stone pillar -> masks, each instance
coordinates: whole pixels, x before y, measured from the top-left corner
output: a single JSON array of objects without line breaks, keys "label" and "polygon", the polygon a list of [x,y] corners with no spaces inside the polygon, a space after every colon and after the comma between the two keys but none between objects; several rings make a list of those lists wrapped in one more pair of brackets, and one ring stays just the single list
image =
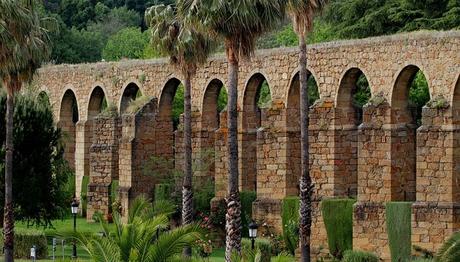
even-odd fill
[{"label": "stone pillar", "polygon": [[157,140],[157,124],[156,120],[157,108],[157,99],[155,98],[150,101],[134,114],[125,114],[122,118],[122,135],[120,149],[120,182],[119,195],[122,206],[122,213],[125,218],[129,208],[130,202],[141,195],[151,198],[156,181],[154,176],[146,174],[144,168],[149,160],[154,155],[158,156],[164,149],[162,143]]},{"label": "stone pillar", "polygon": [[216,212],[219,205],[224,199],[227,195],[228,177],[228,150],[227,143],[228,139],[227,118],[227,113],[224,109],[220,114],[220,128],[214,132],[215,142],[214,146],[215,162],[215,171],[214,175],[215,187],[215,196],[211,202],[211,212]]},{"label": "stone pillar", "polygon": [[431,108],[427,106],[423,110],[423,116],[422,125],[417,131],[417,201],[413,204],[412,211],[412,244],[416,245],[434,252],[438,250],[444,241],[449,238],[452,234],[460,229],[460,194],[459,190],[460,166],[460,129],[458,125],[452,124],[452,119],[450,111],[446,108]]},{"label": "stone pillar", "polygon": [[75,192],[77,199],[80,199],[82,188],[82,182],[83,176],[89,176],[90,168],[90,163],[89,165],[90,157],[90,149],[92,142],[92,136],[93,131],[91,128],[92,119],[87,121],[79,121],[76,125],[75,153]]},{"label": "stone pillar", "polygon": [[388,239],[385,221],[385,202],[390,201],[392,184],[391,175],[391,143],[392,131],[389,124],[391,121],[391,113],[390,106],[382,96],[378,95],[368,104],[363,107],[363,123],[359,127],[358,166],[358,201],[354,206],[353,248],[378,253],[376,254],[386,261],[390,258],[389,254]]},{"label": "stone pillar", "polygon": [[313,195],[312,226],[311,252],[313,257],[322,256],[328,254],[327,241],[327,235],[320,207],[321,199],[334,197],[334,128],[333,124],[334,112],[334,103],[330,98],[325,98],[317,101],[310,109],[309,141],[310,165],[310,173],[314,187]]},{"label": "stone pillar", "polygon": [[253,205],[253,217],[260,225],[264,225],[261,232],[265,230],[276,233],[282,233],[282,226],[281,213],[282,201],[286,195],[287,169],[287,157],[286,153],[287,143],[287,139],[285,123],[285,110],[283,102],[273,101],[271,108],[261,110],[261,123],[262,127],[257,130],[257,162],[256,185],[257,198]]},{"label": "stone pillar", "polygon": [[87,220],[91,221],[95,212],[101,212],[104,216],[108,215],[111,209],[110,188],[112,181],[118,179],[118,161],[120,129],[120,122],[119,118],[103,117],[99,117],[94,120],[94,127],[93,142],[90,149],[90,178],[88,187],[87,202],[88,200],[87,215]]}]

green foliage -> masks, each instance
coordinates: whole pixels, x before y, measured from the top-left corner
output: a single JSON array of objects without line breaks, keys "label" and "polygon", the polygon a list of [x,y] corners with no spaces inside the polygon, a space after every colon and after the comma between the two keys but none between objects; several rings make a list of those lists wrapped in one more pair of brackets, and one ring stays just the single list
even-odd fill
[{"label": "green foliage", "polygon": [[115,203],[116,202],[118,198],[118,194],[119,182],[118,180],[113,180],[110,187],[110,195],[111,203]]},{"label": "green foliage", "polygon": [[[15,205],[15,218],[19,220],[26,220],[36,225],[50,226],[51,220],[65,216],[68,212],[73,192],[69,182],[72,172],[63,156],[62,133],[55,125],[51,108],[48,103],[37,95],[33,95],[26,90],[25,94],[16,96],[15,100],[13,140],[15,147],[13,158],[13,197]],[[6,99],[5,94],[0,93],[0,144],[5,145],[5,127]],[[0,207],[3,212],[4,196],[4,174],[5,148],[0,146]]]},{"label": "green foliage", "polygon": [[102,232],[104,232],[105,237],[84,234],[77,232],[68,233],[64,232],[62,234],[72,239],[77,240],[94,261],[127,262],[134,262],[167,261],[176,256],[182,253],[183,248],[187,246],[195,246],[198,240],[204,239],[204,232],[199,226],[195,225],[180,226],[170,230],[168,224],[169,220],[167,215],[163,214],[152,215],[153,208],[144,198],[137,198],[131,205],[126,222],[123,222],[119,213],[115,211],[113,216],[114,222],[114,229],[110,228],[108,223],[103,220],[102,216],[99,217]]},{"label": "green foliage", "polygon": [[423,106],[430,100],[430,96],[428,84],[424,75],[421,71],[418,71],[413,80],[410,87],[409,92],[409,105],[413,110],[413,116],[416,121],[418,125],[421,125],[422,111]]},{"label": "green foliage", "polygon": [[88,200],[87,197],[88,188],[89,180],[89,176],[82,176],[81,188],[80,205],[81,203],[82,216],[86,216]]},{"label": "green foliage", "polygon": [[282,208],[282,213],[283,235],[284,243],[286,247],[290,254],[295,255],[295,251],[298,247],[299,239],[299,212],[300,202],[299,197],[287,197],[283,199]]},{"label": "green foliage", "polygon": [[[111,117],[109,118],[117,117],[118,115],[118,109],[116,105],[111,103],[107,105],[102,107],[101,114],[100,112],[99,116],[104,117]],[[104,106],[104,103],[103,104]]]},{"label": "green foliage", "polygon": [[386,205],[386,224],[388,235],[390,249],[391,253],[392,261],[396,262],[401,261],[406,261],[410,259],[412,246],[411,243],[411,210],[412,202],[387,202]]},{"label": "green foliage", "polygon": [[109,38],[107,43],[103,50],[102,56],[105,60],[112,61],[117,61],[123,58],[134,59],[138,59],[143,58],[144,54],[144,49],[148,43],[148,39],[146,34],[141,32],[140,28],[136,28],[130,27],[121,30]]},{"label": "green foliage", "polygon": [[379,262],[379,259],[375,254],[367,252],[362,251],[348,250],[344,252],[342,262]]},{"label": "green foliage", "polygon": [[[140,95],[142,96],[137,96],[136,99],[130,101],[126,110],[126,113],[131,114],[135,114],[140,110],[148,103],[152,100],[152,97],[148,96],[144,96]],[[138,94],[140,94],[139,92]]]},{"label": "green foliage", "polygon": [[272,99],[271,98],[270,88],[266,80],[264,80],[259,90],[257,102],[258,107],[261,108],[266,108],[270,107]]},{"label": "green foliage", "polygon": [[[272,247],[271,242],[267,239],[261,238],[257,238],[255,242],[255,248],[260,251],[260,262],[269,262],[271,261],[272,251]],[[250,249],[251,251],[251,240],[247,238],[243,238],[241,243],[243,251],[246,251],[247,254]]]},{"label": "green foliage", "polygon": [[[47,258],[48,252],[47,239],[44,232],[38,230],[30,229],[20,229],[16,228],[15,231],[15,239],[14,258],[21,258],[26,259],[30,257],[30,250],[32,246],[36,246],[36,254],[38,259],[42,259]],[[3,248],[3,236],[1,239],[0,248]]]},{"label": "green foliage", "polygon": [[319,91],[318,86],[316,80],[313,76],[310,76],[307,83],[309,99],[309,104],[310,106],[314,104],[320,97],[319,95]]},{"label": "green foliage", "polygon": [[212,199],[215,195],[214,184],[212,180],[207,178],[205,179],[199,178],[194,179],[194,184],[193,188],[194,190],[193,199],[194,211],[197,213],[201,213],[206,215],[210,215],[210,203]]},{"label": "green foliage", "polygon": [[243,237],[248,237],[249,235],[248,226],[249,224],[252,220],[252,205],[255,200],[256,200],[257,196],[256,192],[254,191],[242,191],[241,193],[240,191],[241,209],[241,213],[242,233]]},{"label": "green foliage", "polygon": [[184,88],[183,84],[181,84],[177,87],[175,95],[173,99],[172,108],[172,115],[174,127],[176,130],[178,126],[180,121],[180,117],[184,112]]},{"label": "green foliage", "polygon": [[220,91],[219,94],[218,99],[218,103],[217,108],[218,112],[220,112],[226,108],[227,104],[227,95],[228,95],[225,87],[223,86]]},{"label": "green foliage", "polygon": [[332,256],[339,259],[341,258],[346,250],[352,249],[353,245],[353,204],[357,201],[353,199],[326,199],[321,202],[321,209],[327,233],[329,250]]},{"label": "green foliage", "polygon": [[171,191],[174,189],[170,188],[173,186],[170,184],[157,184],[155,185],[154,194],[154,201],[165,200],[169,200],[171,196]]},{"label": "green foliage", "polygon": [[438,252],[435,257],[435,261],[444,262],[449,262],[460,261],[460,232],[456,232],[446,241],[444,243],[438,251]]}]

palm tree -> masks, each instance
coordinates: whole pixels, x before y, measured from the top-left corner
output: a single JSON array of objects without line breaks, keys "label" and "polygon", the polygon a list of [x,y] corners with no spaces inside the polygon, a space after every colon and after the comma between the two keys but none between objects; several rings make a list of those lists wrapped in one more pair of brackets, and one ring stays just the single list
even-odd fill
[{"label": "palm tree", "polygon": [[197,27],[206,30],[215,36],[223,38],[228,64],[228,143],[229,175],[226,222],[226,261],[231,261],[232,251],[241,252],[241,204],[239,195],[238,174],[237,110],[237,92],[238,74],[240,58],[250,58],[255,48],[255,40],[262,34],[270,30],[284,17],[286,0],[178,0],[176,4],[181,5],[183,10],[188,10],[187,17],[195,23]]},{"label": "palm tree", "polygon": [[0,15],[0,40],[2,41],[0,45],[0,75],[3,85],[7,92],[6,135],[5,180],[4,232],[5,238],[4,244],[5,250],[5,261],[9,262],[13,261],[14,237],[14,224],[12,184],[13,166],[12,167],[13,155],[13,120],[14,98],[15,94],[20,91],[23,83],[31,81],[35,72],[44,60],[46,60],[49,54],[48,43],[49,45],[49,39],[47,30],[43,27],[44,20],[40,17],[38,7],[38,2],[34,0],[8,1],[0,1],[0,6],[2,11]]},{"label": "palm tree", "polygon": [[288,0],[287,10],[292,19],[294,30],[297,34],[299,39],[299,47],[300,51],[299,56],[300,74],[300,99],[301,121],[301,167],[300,190],[300,231],[301,253],[301,261],[310,261],[310,248],[312,216],[312,201],[313,186],[309,171],[309,144],[308,137],[309,115],[309,107],[307,77],[307,56],[306,35],[312,30],[314,14],[323,9],[326,4],[327,0]]},{"label": "palm tree", "polygon": [[[192,27],[187,25],[181,15],[181,11],[170,5],[156,5],[146,10],[146,21],[150,24],[152,35],[152,43],[157,50],[164,54],[169,56],[171,63],[177,67],[181,72],[184,78],[184,142],[185,146],[184,167],[185,174],[183,182],[182,193],[182,223],[186,225],[193,223],[193,204],[192,179],[193,175],[192,168],[191,109],[191,79],[196,73],[197,67],[205,62],[214,47],[213,43],[207,35],[199,32]],[[191,249],[187,248],[184,252],[186,256],[191,257]]]},{"label": "palm tree", "polygon": [[151,205],[143,198],[136,198],[129,211],[128,219],[126,223],[122,222],[121,216],[118,212],[114,212],[114,225],[111,229],[107,222],[102,219],[102,214],[97,217],[101,225],[102,235],[87,234],[74,232],[68,233],[62,233],[63,235],[77,240],[94,261],[117,262],[158,262],[169,261],[181,253],[183,248],[194,244],[204,236],[202,229],[196,225],[187,225],[176,228],[172,230],[168,230],[168,214],[157,213],[155,216]]}]

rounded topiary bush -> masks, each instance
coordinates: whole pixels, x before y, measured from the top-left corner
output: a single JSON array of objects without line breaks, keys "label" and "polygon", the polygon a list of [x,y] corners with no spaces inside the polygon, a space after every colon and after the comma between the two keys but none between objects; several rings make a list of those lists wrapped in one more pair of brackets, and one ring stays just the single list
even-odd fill
[{"label": "rounded topiary bush", "polygon": [[369,252],[361,251],[348,250],[344,252],[342,262],[379,262],[379,258],[374,254]]}]

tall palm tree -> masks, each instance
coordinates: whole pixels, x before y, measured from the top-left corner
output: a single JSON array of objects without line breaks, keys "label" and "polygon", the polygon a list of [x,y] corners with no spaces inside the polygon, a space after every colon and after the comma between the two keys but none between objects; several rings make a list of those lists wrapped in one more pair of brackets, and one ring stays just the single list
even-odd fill
[{"label": "tall palm tree", "polygon": [[262,34],[270,30],[284,17],[286,0],[178,0],[178,5],[182,6],[183,10],[189,10],[188,16],[198,27],[208,31],[215,36],[223,38],[228,64],[228,145],[229,175],[226,222],[226,261],[231,261],[232,252],[241,252],[241,206],[238,181],[238,153],[237,130],[237,93],[238,74],[240,58],[250,58],[255,48],[255,40]]},{"label": "tall palm tree", "polygon": [[169,261],[173,258],[181,253],[182,249],[186,246],[194,245],[199,240],[203,238],[203,231],[198,225],[185,225],[168,231],[168,214],[164,214],[160,213],[155,215],[151,206],[144,198],[136,198],[129,211],[128,219],[126,223],[122,222],[121,216],[118,212],[114,212],[114,226],[111,228],[106,221],[103,220],[102,215],[97,216],[104,236],[74,232],[61,232],[63,236],[70,237],[77,240],[94,261],[117,262],[156,262]]},{"label": "tall palm tree", "polygon": [[308,138],[309,112],[307,62],[307,54],[306,37],[313,27],[313,20],[315,13],[323,9],[326,4],[327,0],[288,0],[287,11],[292,18],[294,30],[298,36],[300,53],[299,52],[300,99],[301,121],[301,167],[300,190],[300,232],[301,254],[301,261],[310,261],[311,223],[312,225],[312,200],[313,186],[309,171],[309,142]]},{"label": "tall palm tree", "polygon": [[38,7],[38,2],[34,0],[8,1],[5,0],[0,2],[1,11],[0,14],[0,40],[2,40],[0,47],[0,75],[3,86],[7,92],[6,133],[5,182],[4,231],[5,239],[4,243],[5,251],[5,261],[9,262],[13,260],[14,238],[14,224],[12,184],[13,166],[12,167],[13,155],[13,120],[14,98],[15,94],[20,91],[23,83],[31,81],[35,72],[44,60],[46,60],[49,54],[48,43],[49,45],[49,39],[47,31],[43,26],[44,20],[40,17]]},{"label": "tall palm tree", "polygon": [[[182,15],[184,10],[179,10],[171,5],[157,5],[150,8],[146,11],[145,19],[151,28],[152,36],[151,41],[155,48],[164,54],[170,56],[170,62],[180,70],[184,78],[184,142],[185,146],[184,167],[185,174],[182,189],[182,223],[186,225],[193,223],[193,203],[192,180],[193,176],[192,167],[192,143],[191,134],[192,130],[191,117],[191,79],[196,73],[197,67],[205,62],[214,47],[213,43],[207,35],[196,30],[185,22]],[[187,247],[184,251],[186,256],[191,257],[191,249]]]}]

